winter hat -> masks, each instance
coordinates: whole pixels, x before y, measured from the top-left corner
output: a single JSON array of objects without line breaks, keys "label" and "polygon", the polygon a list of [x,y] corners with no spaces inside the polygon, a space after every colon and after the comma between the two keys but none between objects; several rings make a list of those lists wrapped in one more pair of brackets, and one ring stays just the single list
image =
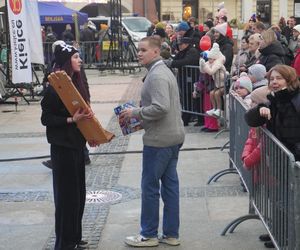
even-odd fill
[{"label": "winter hat", "polygon": [[188,24],[189,23],[182,21],[184,22],[180,22],[176,28],[176,31],[186,31],[190,29],[190,28]]},{"label": "winter hat", "polygon": [[208,27],[209,27],[210,30],[214,25],[212,21],[209,20],[203,23]]},{"label": "winter hat", "polygon": [[76,53],[79,51],[74,47],[70,45],[64,44],[60,44],[55,47],[54,57],[55,55],[55,61],[57,65],[62,66]]},{"label": "winter hat", "polygon": [[221,54],[219,46],[217,43],[213,43],[213,47],[209,50],[207,54],[207,58],[211,59],[215,59],[219,58]]},{"label": "winter hat", "polygon": [[224,8],[225,7],[225,3],[223,2],[222,2],[218,4],[218,11]]},{"label": "winter hat", "polygon": [[299,32],[300,34],[300,24],[296,25],[292,28],[295,30]]},{"label": "winter hat", "polygon": [[227,28],[227,23],[221,23],[223,24],[219,24],[214,27],[214,30],[218,32],[224,36],[226,36]]},{"label": "winter hat", "polygon": [[267,96],[270,92],[268,86],[263,86],[253,90],[253,91],[250,96],[251,101],[255,104],[258,105],[256,104],[264,103],[268,102]]},{"label": "winter hat", "polygon": [[256,21],[256,14],[255,13],[250,17],[249,21],[257,22]]},{"label": "winter hat", "polygon": [[152,35],[157,35],[161,37],[161,38],[165,38],[166,37],[166,33],[164,29],[160,28],[155,28],[155,29]]},{"label": "winter hat", "polygon": [[235,88],[240,86],[241,87],[242,87],[248,90],[249,93],[251,93],[253,88],[252,85],[252,83],[249,77],[244,75],[241,76],[241,77],[237,79],[234,85]]},{"label": "winter hat", "polygon": [[228,12],[226,8],[223,8],[219,10],[217,16],[220,17],[224,16],[228,16]]},{"label": "winter hat", "polygon": [[52,53],[56,52],[55,51],[56,46],[59,45],[65,45],[66,44],[65,41],[61,40],[59,40],[55,41],[52,45]]},{"label": "winter hat", "polygon": [[266,75],[266,69],[264,65],[260,64],[254,64],[248,68],[248,74],[254,76],[257,81],[260,81],[264,79]]}]

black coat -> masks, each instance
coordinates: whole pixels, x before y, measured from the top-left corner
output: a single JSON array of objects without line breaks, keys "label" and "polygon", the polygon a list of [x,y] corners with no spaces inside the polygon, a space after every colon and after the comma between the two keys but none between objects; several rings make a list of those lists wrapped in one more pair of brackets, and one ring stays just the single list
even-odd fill
[{"label": "black coat", "polygon": [[197,49],[197,50],[201,50],[199,48],[199,44],[201,36],[201,35],[198,29],[189,28],[191,29],[187,30],[185,34],[184,33],[184,37],[190,37],[192,39],[192,43],[193,47]]},{"label": "black coat", "polygon": [[[300,96],[299,88],[295,91],[289,91],[285,89],[275,93],[274,95],[268,95],[269,103],[268,105],[264,104],[260,104],[252,109],[249,110],[245,115],[245,119],[248,125],[252,127],[257,127],[262,125],[266,123],[268,129],[295,155],[296,160],[300,160]],[[260,116],[259,109],[264,106],[269,106],[271,113],[271,118],[269,121],[265,118]]]},{"label": "black coat", "polygon": [[42,110],[41,121],[44,126],[46,126],[46,131],[47,139],[50,144],[67,147],[68,148],[80,148],[85,147],[86,141],[80,131],[77,127],[75,123],[67,123],[67,118],[71,116],[55,91],[52,86],[48,86],[46,90],[44,97],[41,103]]},{"label": "black coat", "polygon": [[277,40],[273,42],[268,46],[262,49],[259,49],[259,50],[261,54],[259,58],[258,59],[259,63],[265,66],[267,71],[268,71],[274,66],[278,64],[284,64],[284,58],[286,54],[286,53],[283,48],[279,41],[278,42]]},{"label": "black coat", "polygon": [[198,67],[199,63],[200,55],[199,50],[193,47],[191,46],[193,45],[189,45],[186,49],[183,50],[178,52],[175,56],[172,62],[171,67],[174,68],[180,68],[187,65],[197,65]]},{"label": "black coat", "polygon": [[219,45],[221,53],[225,56],[226,60],[224,65],[227,71],[230,72],[231,72],[231,68],[233,59],[233,41],[227,37],[222,35],[219,36],[221,37],[217,40],[216,41]]}]

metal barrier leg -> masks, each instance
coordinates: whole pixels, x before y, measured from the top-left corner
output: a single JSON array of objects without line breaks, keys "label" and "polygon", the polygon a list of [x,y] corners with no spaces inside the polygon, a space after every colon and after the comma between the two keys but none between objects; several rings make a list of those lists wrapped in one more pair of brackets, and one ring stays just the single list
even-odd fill
[{"label": "metal barrier leg", "polygon": [[234,229],[241,223],[244,221],[251,219],[258,219],[258,220],[260,219],[258,215],[254,214],[247,214],[249,215],[242,216],[234,220],[227,225],[224,229],[221,234],[221,236],[225,236],[228,230],[231,228],[230,233],[233,233]]},{"label": "metal barrier leg", "polygon": [[215,182],[221,177],[228,174],[238,174],[237,170],[233,168],[227,168],[229,169],[225,169],[218,172],[211,177],[210,178],[207,183],[207,185],[211,183],[211,181],[214,181]]},{"label": "metal barrier leg", "polygon": [[228,144],[229,146],[230,140],[229,140],[221,147],[220,151],[223,151],[226,147]]},{"label": "metal barrier leg", "polygon": [[226,132],[230,130],[227,128],[225,128],[221,130],[214,136],[215,139],[221,134],[224,132]]}]

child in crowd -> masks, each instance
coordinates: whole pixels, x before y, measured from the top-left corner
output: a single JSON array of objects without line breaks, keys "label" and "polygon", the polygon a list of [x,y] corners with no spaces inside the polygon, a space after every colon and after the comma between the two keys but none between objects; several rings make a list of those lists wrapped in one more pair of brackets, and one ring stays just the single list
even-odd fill
[{"label": "child in crowd", "polygon": [[260,64],[254,64],[248,68],[248,77],[250,78],[253,85],[253,90],[257,89],[258,88],[263,86],[267,86],[268,84],[268,80],[265,78],[266,74],[266,69],[264,65]]},{"label": "child in crowd", "polygon": [[238,96],[242,98],[245,104],[250,108],[251,104],[250,94],[252,91],[252,83],[250,79],[245,72],[243,72],[240,77],[241,78],[238,78],[234,84],[234,90]]},{"label": "child in crowd", "polygon": [[202,57],[199,62],[200,72],[203,73],[207,73],[207,74],[212,76],[214,83],[214,87],[210,92],[210,98],[213,108],[213,109],[206,111],[206,114],[212,116],[220,117],[221,115],[221,109],[222,101],[221,99],[224,93],[224,84],[226,72],[226,70],[224,66],[225,61],[225,57],[224,56],[221,52],[218,44],[214,43],[212,48],[208,51],[207,55],[208,59],[207,63]]},{"label": "child in crowd", "polygon": [[[242,154],[241,158],[242,158],[244,168],[250,171],[253,171],[253,183],[258,185],[259,177],[259,171],[258,167],[260,166],[261,156],[261,144],[258,131],[258,128],[252,127],[249,131],[247,140],[246,140]],[[268,103],[267,95],[270,94],[270,90],[268,86],[263,86],[256,89],[252,92],[250,96],[251,100],[251,107],[255,107],[255,106],[263,104]],[[269,234],[263,234],[258,238],[262,241],[266,241],[265,246],[269,248],[273,247]]]},{"label": "child in crowd", "polygon": [[[253,169],[256,173],[254,173],[254,182],[258,181],[257,175],[257,171],[255,168],[259,163],[260,161],[260,145],[257,130],[256,128],[250,128],[247,140],[246,140],[242,155],[242,160],[244,164],[244,166],[247,170],[251,170]],[[251,107],[257,106],[259,104],[268,102],[267,96],[270,92],[270,91],[267,85],[257,89],[252,92],[250,96],[251,100]]]}]

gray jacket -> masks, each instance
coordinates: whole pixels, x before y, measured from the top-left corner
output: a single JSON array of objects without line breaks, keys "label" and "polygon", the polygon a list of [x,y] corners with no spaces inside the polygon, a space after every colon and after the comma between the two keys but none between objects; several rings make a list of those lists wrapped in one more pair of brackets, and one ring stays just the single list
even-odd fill
[{"label": "gray jacket", "polygon": [[160,58],[145,67],[148,69],[148,73],[145,79],[141,92],[141,108],[133,109],[133,115],[142,120],[142,124],[145,131],[143,138],[143,145],[157,147],[166,147],[178,145],[183,143],[185,135],[183,123],[181,117],[181,107],[177,82],[175,77],[169,68],[168,68]]}]

